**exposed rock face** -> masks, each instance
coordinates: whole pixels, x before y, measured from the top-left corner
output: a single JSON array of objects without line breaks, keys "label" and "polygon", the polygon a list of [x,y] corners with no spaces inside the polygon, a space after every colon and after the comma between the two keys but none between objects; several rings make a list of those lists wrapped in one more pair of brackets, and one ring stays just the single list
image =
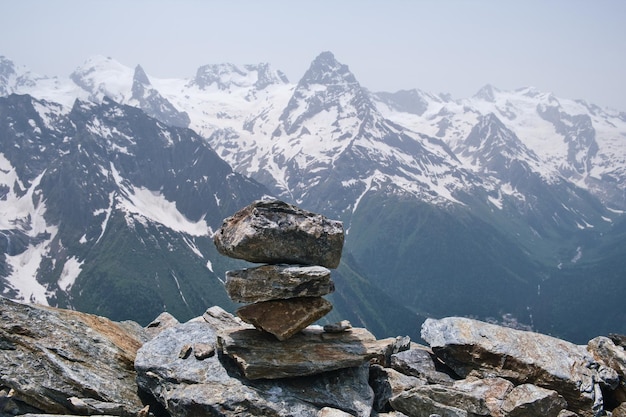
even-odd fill
[{"label": "exposed rock face", "polygon": [[[37,413],[71,414],[82,413],[87,409],[101,410],[100,414],[129,415],[137,412],[144,406],[137,394],[133,364],[136,352],[142,344],[143,335],[130,334],[124,326],[101,317],[77,312],[33,305],[20,304],[0,297],[0,391],[6,390],[3,407],[7,407],[12,414]],[[14,395],[8,395],[12,388]],[[5,409],[0,409],[1,416]]]},{"label": "exposed rock face", "polygon": [[469,319],[451,317],[439,320],[427,319],[422,328],[422,338],[429,343],[434,353],[459,375],[466,378],[470,373],[484,377],[497,376],[510,380],[516,384],[533,383],[541,387],[556,391],[566,399],[569,409],[583,416],[596,416],[603,408],[602,387],[614,386],[617,375],[614,371],[599,364],[587,351],[584,347],[548,336],[530,332],[510,329]]},{"label": "exposed rock face", "polygon": [[425,385],[413,388],[391,399],[391,405],[396,409],[408,415],[450,414],[461,416],[498,416],[503,415],[500,410],[500,406],[506,395],[513,389],[513,384],[501,378],[490,378],[480,379],[473,379],[457,381],[452,386],[434,385]]},{"label": "exposed rock face", "polygon": [[392,355],[391,360],[391,367],[396,370],[406,375],[410,375],[424,379],[429,383],[434,384],[452,385],[455,379],[459,379],[452,370],[436,358],[433,353],[426,349],[417,348],[408,350]]},{"label": "exposed rock face", "polygon": [[310,298],[303,297],[299,298],[286,300],[274,300],[256,303],[245,306],[237,310],[237,315],[244,321],[253,325],[258,329],[265,331],[273,335],[279,340],[283,341],[291,337],[330,312],[332,308],[332,304],[328,301],[320,297]]},{"label": "exposed rock face", "polygon": [[[135,364],[139,387],[156,398],[172,416],[193,416],[198,415],[221,416],[261,415],[268,416],[317,416],[320,409],[326,407],[345,411],[353,415],[369,417],[374,394],[368,384],[369,368],[364,358],[351,362],[352,367],[335,371],[309,376],[271,380],[265,379],[252,380],[244,375],[232,360],[221,354],[199,359],[192,353],[182,359],[179,354],[186,346],[217,345],[217,335],[222,325],[215,326],[199,319],[166,330],[142,347],[138,352]],[[280,342],[270,336],[253,329],[238,327],[233,332],[253,332],[255,337],[261,336],[274,347],[295,342],[295,338],[285,342]],[[270,350],[265,360],[288,354],[286,350],[273,356]],[[252,344],[251,351],[259,351]]]},{"label": "exposed rock face", "polygon": [[339,265],[344,241],[344,235],[342,223],[277,200],[257,201],[224,220],[223,225],[213,238],[219,252],[227,256],[257,263],[282,264],[318,265],[334,269]]},{"label": "exposed rock face", "polygon": [[330,278],[330,271],[326,268],[318,266],[268,265],[258,267],[226,272],[226,289],[229,296],[233,301],[243,303],[251,303],[279,299],[287,299],[299,297],[318,297],[333,293],[334,285]]},{"label": "exposed rock face", "polygon": [[556,391],[544,389],[532,384],[523,384],[514,388],[506,398],[502,405],[502,410],[507,413],[506,415],[510,417],[540,416],[549,417],[557,417],[560,413],[568,404]]},{"label": "exposed rock face", "polygon": [[595,359],[610,369],[617,372],[619,379],[612,387],[613,391],[609,391],[610,396],[608,400],[613,403],[617,404],[626,402],[626,352],[623,345],[615,344],[611,338],[600,336],[589,341],[587,348]]},{"label": "exposed rock face", "polygon": [[250,379],[272,379],[311,375],[344,368],[359,367],[371,360],[384,355],[395,346],[396,339],[376,340],[374,336],[365,329],[357,328],[341,333],[327,333],[318,328],[308,328],[284,342],[277,342],[273,337],[251,329],[234,329],[223,331],[218,334],[218,344],[223,353],[234,359],[246,377]]},{"label": "exposed rock face", "polygon": [[[599,362],[583,363],[564,361],[568,368],[558,371],[561,378],[582,372],[579,368],[595,371],[594,378],[604,379],[602,394],[611,401],[595,409],[579,409],[580,401],[569,402],[561,390],[571,391],[565,383],[552,390],[543,386],[548,378],[544,371],[527,372],[527,381],[520,383],[510,375],[522,374],[519,368],[514,372],[506,362],[525,365],[527,371],[562,349],[564,341],[532,333],[504,328],[481,330],[481,338],[505,351],[503,365],[487,368],[485,355],[450,356],[446,365],[460,369],[473,369],[467,375],[455,376],[450,380],[438,374],[446,357],[433,357],[427,347],[414,345],[404,354],[409,342],[403,337],[377,340],[364,329],[356,328],[330,333],[315,325],[283,342],[256,329],[218,307],[211,307],[201,316],[182,324],[166,313],[144,329],[132,322],[116,323],[100,317],[69,311],[19,304],[0,298],[0,417],[28,413],[32,416],[50,414],[108,415],[147,417],[150,413],[165,416],[322,416],[400,417],[405,416],[491,416],[495,417],[538,416],[578,417],[583,416],[626,416],[626,403],[614,396],[620,387],[623,347],[602,336],[592,340],[587,348]],[[528,338],[543,339],[538,350],[507,346],[512,339],[522,346]],[[436,326],[429,325],[431,340],[450,339],[450,334],[435,335]],[[440,330],[450,332],[456,327],[448,322],[467,319],[449,318]],[[151,404],[147,409],[137,396],[138,386],[143,398]],[[465,329],[463,337],[470,338],[477,330]],[[471,354],[483,351],[465,344]],[[476,322],[473,327],[494,326]],[[129,367],[133,357],[136,371]],[[164,410],[154,406],[156,400]]]}]

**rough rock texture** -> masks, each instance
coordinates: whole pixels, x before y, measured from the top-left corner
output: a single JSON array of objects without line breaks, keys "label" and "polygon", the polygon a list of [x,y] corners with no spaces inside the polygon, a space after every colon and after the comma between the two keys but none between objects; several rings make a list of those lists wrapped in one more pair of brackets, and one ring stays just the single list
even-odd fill
[{"label": "rough rock texture", "polygon": [[277,200],[264,200],[255,202],[225,219],[220,229],[214,234],[214,241],[218,251],[224,255],[257,263],[317,265],[335,269],[339,264],[343,247],[344,235],[342,223]]},{"label": "rough rock texture", "polygon": [[319,297],[334,292],[334,284],[330,278],[330,271],[326,268],[319,266],[269,265],[264,265],[258,267],[226,272],[226,290],[229,296],[233,301],[243,303],[252,303],[277,299],[287,299],[299,297]]},{"label": "rough rock texture", "polygon": [[463,378],[471,373],[483,376],[499,376],[510,380],[517,384],[532,383],[542,387],[556,391],[566,399],[569,409],[583,416],[595,416],[603,409],[601,385],[611,385],[616,377],[615,371],[607,369],[594,360],[584,347],[548,336],[531,332],[516,330],[465,318],[450,317],[439,320],[427,319],[422,326],[422,338],[428,342],[434,353]]},{"label": "rough rock texture", "polygon": [[[364,329],[357,328],[328,333],[319,326],[312,326],[284,342],[256,329],[218,307],[211,307],[201,316],[181,324],[165,313],[145,328],[133,322],[115,323],[100,317],[69,311],[16,303],[0,298],[0,416],[23,415],[116,415],[120,417],[179,416],[354,416],[373,417],[432,416],[556,416],[560,417],[601,416],[626,417],[626,404],[617,394],[623,386],[623,347],[602,336],[590,341],[582,356],[593,354],[596,359],[583,363],[566,355],[581,354],[566,342],[545,336],[472,321],[471,326],[464,319],[450,318],[428,324],[433,352],[448,354],[435,357],[423,346],[412,345],[406,337],[377,340]],[[580,403],[566,403],[565,392],[572,396],[570,377],[581,374],[594,377],[597,398],[602,394],[606,401],[592,409],[580,409]],[[465,373],[459,379],[438,381],[430,372],[441,368],[441,361]],[[441,340],[456,341],[457,345],[439,346]],[[545,362],[549,360],[555,362],[549,374]],[[478,335],[482,342],[469,344]],[[457,350],[467,350],[464,357]],[[136,373],[131,366],[134,357]]]},{"label": "rough rock texture", "polygon": [[422,378],[433,384],[452,385],[455,379],[460,379],[454,373],[454,371],[441,362],[432,352],[422,347],[417,347],[392,355],[391,360],[391,367],[396,370],[404,374]]},{"label": "rough rock texture", "polygon": [[332,310],[332,304],[328,301],[320,297],[310,298],[306,297],[284,300],[273,300],[247,305],[238,309],[236,313],[242,320],[253,325],[258,329],[272,334],[279,340],[283,341],[288,339],[308,326],[321,318]]},{"label": "rough rock texture", "polygon": [[[329,407],[345,411],[353,415],[369,417],[373,400],[373,393],[368,384],[369,365],[363,365],[312,376],[274,380],[250,380],[243,375],[233,361],[221,354],[199,360],[190,354],[186,359],[179,358],[179,353],[184,346],[197,344],[216,345],[216,329],[208,323],[193,321],[165,330],[138,351],[135,364],[139,387],[153,396],[173,415],[182,417],[199,415],[220,416],[262,415],[267,416],[307,416],[316,417],[320,408]],[[254,329],[243,330],[261,334]]]},{"label": "rough rock texture", "polygon": [[609,397],[604,399],[610,404],[619,404],[626,401],[626,352],[623,346],[615,344],[612,339],[603,336],[599,336],[588,342],[587,349],[596,360],[618,373],[619,379],[612,387],[612,391],[606,391],[605,395]]},{"label": "rough rock texture", "polygon": [[453,415],[486,416],[500,417],[504,415],[500,412],[501,404],[507,395],[513,388],[513,384],[501,378],[472,378],[467,380],[456,381],[452,386],[437,385],[425,385],[413,388],[408,391],[404,391],[392,398],[390,402],[395,409],[410,415],[416,410],[423,412],[445,414],[452,411]]},{"label": "rough rock texture", "polygon": [[207,309],[201,317],[190,320],[193,321],[206,322],[216,331],[224,329],[236,327],[251,328],[254,327],[244,322],[240,319],[227,312],[219,306],[214,306]]},{"label": "rough rock texture", "polygon": [[129,333],[124,326],[101,317],[77,312],[34,305],[20,304],[0,297],[0,389],[13,389],[11,404],[12,413],[37,413],[72,414],[84,412],[83,405],[90,403],[110,414],[118,415],[135,413],[144,407],[137,393],[133,364],[136,352],[141,345],[142,336]]},{"label": "rough rock texture", "polygon": [[163,311],[157,318],[147,325],[145,331],[149,337],[151,339],[167,328],[175,326],[179,324],[179,321],[173,316],[169,313]]},{"label": "rough rock texture", "polygon": [[530,416],[557,417],[560,413],[567,406],[567,402],[555,391],[541,388],[531,384],[522,384],[514,388],[506,397],[502,405],[502,409],[508,417],[523,417]]},{"label": "rough rock texture", "polygon": [[379,365],[373,364],[370,368],[370,374],[369,383],[374,391],[374,395],[375,401],[373,406],[375,411],[380,412],[391,410],[389,400],[403,391],[407,391],[417,386],[427,385],[427,382],[423,379],[403,374],[391,368],[387,368]]},{"label": "rough rock texture", "polygon": [[233,359],[248,379],[272,379],[316,374],[338,369],[360,366],[372,359],[390,354],[396,343],[395,339],[378,340],[367,330],[359,328],[340,333],[326,333],[322,329],[311,327],[287,340],[280,342],[271,336],[253,329],[228,329],[218,333],[218,344],[223,353]]}]

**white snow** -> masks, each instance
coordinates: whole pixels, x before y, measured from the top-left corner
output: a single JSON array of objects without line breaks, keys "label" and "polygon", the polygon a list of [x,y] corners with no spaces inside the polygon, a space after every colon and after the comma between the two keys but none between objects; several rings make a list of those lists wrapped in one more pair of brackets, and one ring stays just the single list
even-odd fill
[{"label": "white snow", "polygon": [[0,229],[11,230],[16,230],[30,237],[35,237],[46,232],[50,234],[50,238],[42,240],[35,244],[30,244],[22,253],[6,256],[6,261],[11,271],[7,278],[8,286],[16,290],[18,294],[17,298],[23,300],[47,305],[48,289],[36,280],[38,270],[43,257],[47,256],[50,250],[49,246],[50,242],[56,236],[57,228],[47,224],[44,218],[45,209],[45,202],[40,202],[38,194],[35,190],[41,180],[43,173],[33,180],[23,196],[16,195],[12,189],[13,183],[18,183],[22,188],[26,188],[19,179],[14,169],[4,155],[0,154],[0,184],[6,184],[11,186],[10,190],[4,199],[0,200]]},{"label": "white snow", "polygon": [[170,270],[170,273],[174,280],[180,296],[182,300],[187,307],[189,307],[189,306],[183,294],[180,286],[179,281],[175,274],[173,270]]},{"label": "white snow", "polygon": [[210,230],[204,218],[194,222],[186,218],[177,208],[175,202],[168,201],[159,191],[154,191],[141,187],[136,188],[131,185],[126,184],[113,164],[111,164],[111,171],[116,182],[122,191],[122,194],[116,197],[117,203],[117,207],[122,209],[128,213],[136,214],[153,222],[159,223],[175,231],[186,233],[192,236],[209,236]]},{"label": "white snow", "polygon": [[76,279],[80,273],[83,262],[78,261],[77,257],[71,257],[65,262],[60,278],[58,282],[59,288],[64,291],[68,292],[74,284]]},{"label": "white snow", "polygon": [[115,194],[112,191],[109,195],[109,206],[105,209],[95,210],[93,214],[97,216],[105,212],[105,217],[102,223],[101,232],[97,239],[95,243],[96,245],[100,241],[106,230],[107,225],[110,218],[114,203]]}]

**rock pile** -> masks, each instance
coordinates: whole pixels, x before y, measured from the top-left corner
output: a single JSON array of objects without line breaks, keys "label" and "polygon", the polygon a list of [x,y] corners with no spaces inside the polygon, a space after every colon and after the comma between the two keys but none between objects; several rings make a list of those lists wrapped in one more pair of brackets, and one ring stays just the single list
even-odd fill
[{"label": "rock pile", "polygon": [[241,303],[251,303],[237,310],[237,315],[244,321],[263,331],[270,333],[281,341],[287,340],[331,311],[332,303],[321,297],[335,291],[328,268],[336,268],[340,261],[344,238],[342,223],[277,200],[261,200],[253,203],[225,220],[222,226],[214,236],[214,242],[219,252],[227,256],[253,262],[261,262],[267,265],[241,270],[226,272],[226,290],[232,300]]},{"label": "rock pile", "polygon": [[[596,337],[586,346],[578,346],[556,338],[458,317],[426,321],[422,327],[422,336],[431,346],[412,344],[409,350],[398,351],[398,339],[376,340],[360,328],[341,333],[362,339],[370,353],[356,360],[355,345],[327,350],[314,335],[338,336],[310,328],[282,343],[266,334],[273,344],[288,346],[281,352],[264,352],[264,360],[258,363],[286,362],[285,356],[310,355],[310,366],[318,368],[310,375],[271,379],[246,377],[237,363],[219,350],[218,335],[224,332],[248,339],[246,333],[264,334],[218,307],[211,307],[203,315],[182,324],[165,312],[144,329],[133,322],[115,323],[101,317],[69,311],[12,302],[0,297],[0,416],[54,414],[136,416],[209,416],[398,417],[446,416],[541,417],[626,417],[626,354],[620,336]],[[337,358],[337,351],[349,367],[320,373],[319,365]],[[299,337],[313,339],[312,344],[297,344]],[[293,375],[298,366],[295,358],[288,373]]]},{"label": "rock pile", "polygon": [[219,252],[228,256],[253,262],[265,262],[262,266],[226,272],[226,291],[234,302],[249,303],[235,312],[243,322],[253,325],[256,329],[236,327],[217,332],[217,342],[221,353],[233,359],[245,376],[250,380],[309,376],[331,371],[362,366],[367,361],[378,356],[382,358],[401,348],[402,340],[389,339],[381,342],[365,329],[352,329],[348,321],[322,327],[308,327],[331,311],[333,305],[322,297],[334,291],[334,285],[328,268],[336,268],[340,261],[344,238],[342,223],[277,200],[262,200],[253,203],[226,219],[213,238]]}]

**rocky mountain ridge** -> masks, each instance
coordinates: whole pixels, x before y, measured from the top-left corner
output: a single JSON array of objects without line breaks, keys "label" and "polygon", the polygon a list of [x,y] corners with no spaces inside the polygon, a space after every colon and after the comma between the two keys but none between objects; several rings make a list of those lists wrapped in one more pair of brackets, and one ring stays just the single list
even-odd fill
[{"label": "rocky mountain ridge", "polygon": [[[267,66],[206,65],[188,79],[163,80],[150,77],[140,68],[130,69],[109,58],[95,57],[75,71],[70,80],[44,78],[5,64],[4,89],[7,93],[26,93],[57,102],[55,115],[69,114],[76,98],[104,105],[105,96],[122,104],[136,106],[163,123],[188,123],[237,173],[252,177],[277,197],[342,220],[346,226],[346,260],[351,261],[347,275],[361,283],[352,290],[367,283],[416,316],[464,315],[499,321],[511,319],[521,325],[582,342],[598,330],[620,332],[623,280],[614,272],[622,270],[624,243],[624,119],[624,114],[579,101],[563,99],[529,88],[506,92],[487,85],[473,98],[458,100],[413,90],[391,94],[369,92],[329,51],[316,58],[297,85]],[[174,292],[187,297],[184,282],[191,278],[176,267],[158,274],[176,277]],[[598,298],[611,313],[607,315],[595,308]],[[91,299],[80,305],[92,311],[97,300]],[[208,189],[199,200],[216,199]],[[180,297],[183,314],[190,314]],[[97,198],[108,202],[108,194]]]},{"label": "rocky mountain ridge", "polygon": [[[36,305],[20,304],[1,297],[0,356],[4,365],[0,381],[0,415],[42,414],[140,416],[181,416],[203,414],[222,416],[248,415],[303,416],[421,416],[434,414],[456,416],[620,416],[626,415],[626,359],[623,336],[599,337],[582,346],[531,332],[515,330],[474,320],[454,317],[424,322],[422,336],[431,347],[408,343],[408,338],[376,340],[364,329],[346,330],[341,338],[364,337],[360,365],[312,375],[273,379],[248,379],[225,353],[224,334],[236,334],[236,330],[260,333],[218,307],[210,307],[203,316],[182,324],[165,312],[145,328],[131,322],[118,323],[94,315]],[[326,358],[318,349],[319,360],[342,361],[344,354],[354,356],[354,349],[341,354],[341,341],[317,328],[305,330],[336,345]],[[266,352],[265,362],[280,368],[282,360],[276,352]],[[298,337],[282,347],[294,353],[308,345],[298,347]]]}]

